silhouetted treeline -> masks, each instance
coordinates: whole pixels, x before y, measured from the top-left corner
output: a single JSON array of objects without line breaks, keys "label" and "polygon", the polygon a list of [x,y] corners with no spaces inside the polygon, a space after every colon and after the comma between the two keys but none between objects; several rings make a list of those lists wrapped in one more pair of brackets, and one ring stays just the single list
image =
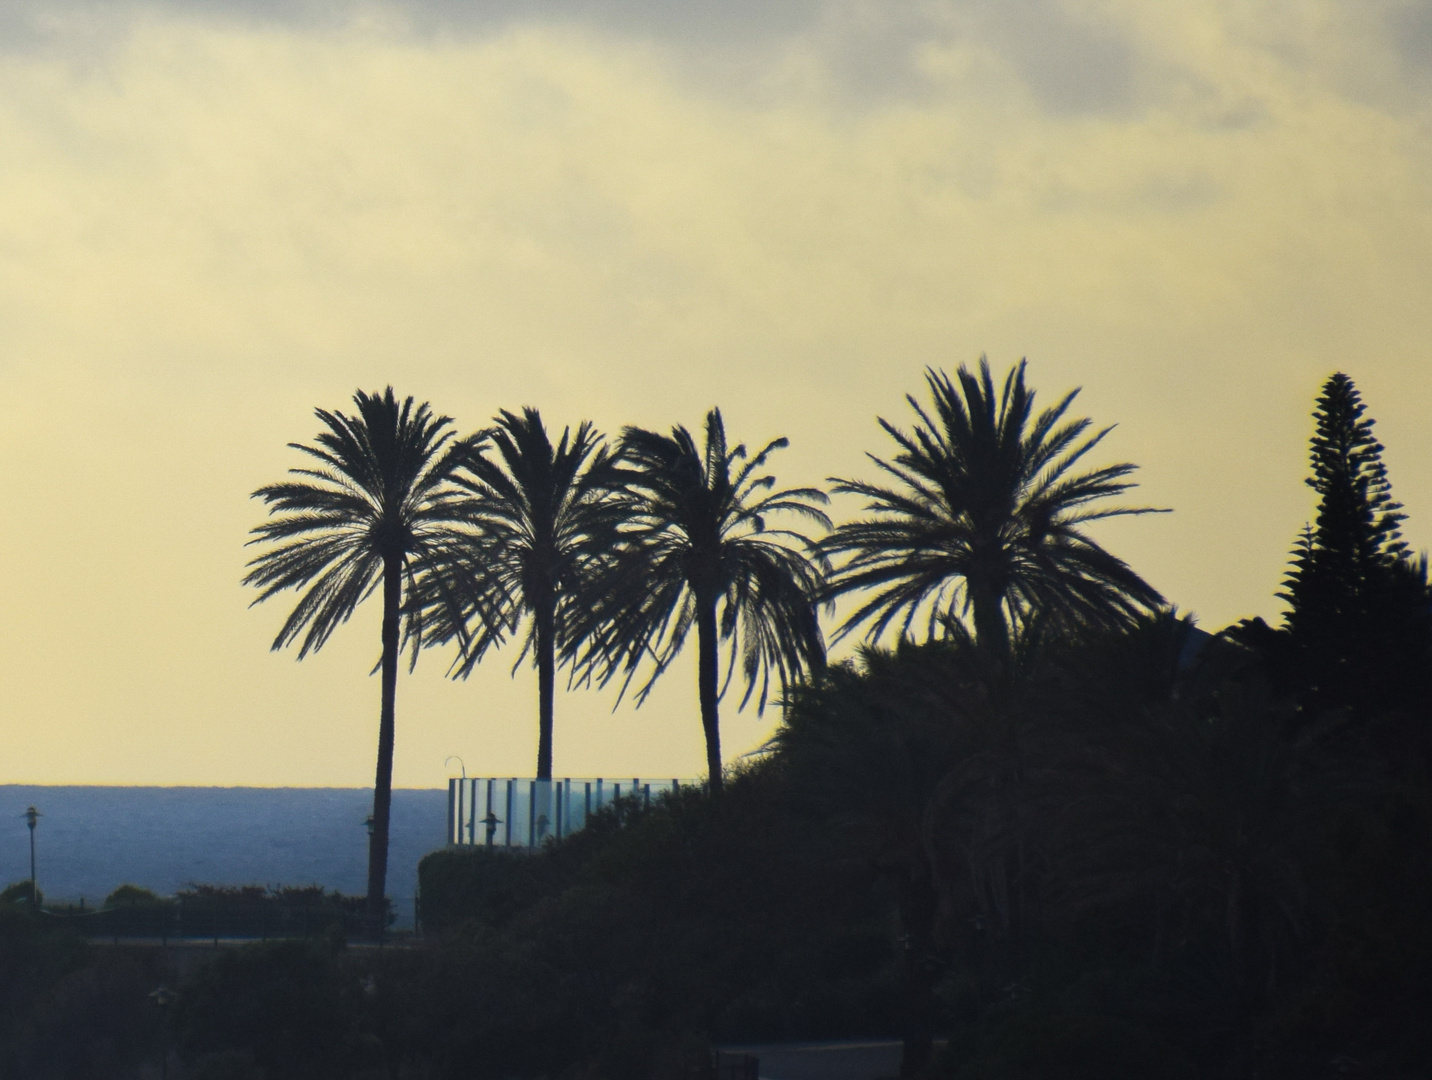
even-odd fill
[{"label": "silhouetted treeline", "polygon": [[372,931],[379,931],[384,903],[399,652],[457,644],[451,672],[465,678],[492,647],[522,635],[518,666],[530,654],[538,676],[538,779],[551,778],[556,669],[566,664],[572,684],[632,688],[639,705],[693,636],[709,792],[718,799],[724,779],[719,705],[739,668],[743,706],[754,699],[758,710],[824,669],[827,643],[820,620],[837,598],[857,593],[856,607],[837,632],[837,639],[864,623],[868,641],[925,623],[929,634],[970,625],[985,648],[1008,652],[1011,635],[1037,620],[1046,626],[1117,627],[1163,603],[1159,593],[1087,533],[1090,521],[1157,511],[1108,503],[1130,489],[1131,463],[1089,469],[1084,459],[1109,433],[1067,413],[1077,390],[1038,412],[1022,361],[997,385],[983,357],[977,370],[927,371],[928,405],[909,394],[913,428],[877,421],[898,450],[889,460],[871,456],[882,482],[830,478],[836,491],[865,498],[863,514],[823,537],[808,530],[831,530],[820,488],[779,488],[769,464],[788,440],[776,437],[754,454],[729,441],[720,409],[710,409],[699,436],[678,423],[668,434],[628,425],[611,445],[585,420],[553,441],[538,410],[502,411],[489,428],[456,438],[451,419],[393,391],[354,394],[355,413],[316,409],[322,428],[312,444],[289,444],[307,457],[286,479],[253,492],[270,510],[249,543],[261,545],[243,580],[261,590],[255,604],[291,590],[299,598],[271,646],[299,645],[299,658],[321,647],[367,596],[382,595],[379,742],[370,833],[368,896]]},{"label": "silhouetted treeline", "polygon": [[[780,727],[765,753],[728,775],[723,797],[693,789],[646,807],[617,803],[578,833],[531,854],[476,849],[432,854],[420,868],[426,941],[414,950],[348,950],[339,936],[236,949],[196,968],[180,986],[168,1030],[194,1077],[222,1078],[706,1078],[717,1042],[889,1035],[904,1039],[903,1075],[958,1080],[1425,1077],[1432,1055],[1432,619],[1425,561],[1408,550],[1377,442],[1351,379],[1330,378],[1317,405],[1311,474],[1318,516],[1293,546],[1279,625],[1252,619],[1212,636],[1156,602],[1152,589],[1074,528],[1102,497],[1125,490],[1128,467],[1072,471],[1099,434],[1062,419],[1068,400],[1034,414],[1017,368],[997,393],[987,370],[929,377],[933,402],[910,434],[886,424],[902,451],[883,465],[889,487],[868,486],[872,520],[836,531],[827,552],[857,544],[834,580],[869,590],[851,620],[903,627],[902,640],[789,682]],[[34,1076],[125,1075],[36,1056],[36,1016],[64,1031],[108,992],[121,1011],[133,995],[81,988],[137,979],[50,930],[17,901],[0,914],[0,957],[22,975],[2,999],[6,1066]],[[687,495],[703,499],[713,472],[691,472]]]},{"label": "silhouetted treeline", "polygon": [[[1386,716],[1301,717],[1299,703],[1275,691],[1262,658],[1241,644],[1200,634],[1188,621],[1166,616],[1080,640],[1023,638],[1007,661],[960,640],[907,646],[834,668],[795,699],[771,756],[730,785],[727,814],[711,814],[695,794],[528,858],[480,851],[431,856],[423,868],[425,908],[471,956],[448,1015],[426,1044],[454,1047],[451,1075],[678,1075],[672,1056],[703,1041],[897,1034],[909,1040],[909,1073],[957,1077],[1420,1076],[1432,1050],[1424,1019],[1432,998],[1432,791],[1425,709],[1394,759],[1369,735]],[[508,978],[533,986],[583,988],[517,1042],[544,1052],[526,1064],[503,1037],[515,1018],[492,1008]],[[599,1065],[616,1029],[649,1056],[614,1072]],[[948,1050],[933,1055],[932,1035],[948,1036]]]}]

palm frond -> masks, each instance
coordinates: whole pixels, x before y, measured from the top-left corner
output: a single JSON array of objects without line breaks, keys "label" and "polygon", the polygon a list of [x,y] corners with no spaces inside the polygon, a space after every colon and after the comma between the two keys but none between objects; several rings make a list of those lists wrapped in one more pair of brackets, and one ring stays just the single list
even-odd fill
[{"label": "palm frond", "polygon": [[356,393],[357,416],[320,409],[314,411],[324,426],[312,444],[291,443],[293,448],[322,463],[322,468],[303,466],[290,469],[291,479],[259,488],[252,495],[267,505],[270,517],[252,530],[249,544],[264,548],[249,563],[243,583],[260,589],[257,604],[291,588],[301,595],[272,643],[275,650],[299,640],[299,658],[319,648],[380,583],[386,560],[393,559],[406,570],[452,528],[453,472],[469,451],[469,440],[454,440],[449,417],[434,416],[426,403],[416,406],[410,397],[399,403],[390,386],[383,394]]},{"label": "palm frond", "polygon": [[903,637],[923,617],[932,633],[972,614],[977,633],[1007,641],[1011,631],[1040,612],[1100,623],[1122,621],[1162,603],[1158,593],[1122,562],[1101,549],[1080,527],[1095,520],[1160,512],[1150,507],[1107,506],[1104,501],[1132,489],[1133,464],[1116,464],[1079,473],[1076,466],[1109,434],[1110,427],[1089,434],[1090,420],[1066,418],[1077,389],[1036,415],[1023,360],[1007,373],[998,391],[987,361],[982,357],[976,371],[961,366],[954,377],[931,368],[925,373],[930,405],[908,397],[916,422],[909,432],[882,418],[878,422],[898,447],[891,460],[870,455],[885,483],[832,478],[835,492],[864,497],[866,517],[840,525],[822,542],[826,555],[843,559],[826,586],[826,598],[874,588],[877,594],[859,604],[836,631],[837,639],[863,625],[871,642],[896,626]]},{"label": "palm frond", "polygon": [[637,684],[636,699],[642,702],[685,644],[702,604],[715,611],[724,655],[718,697],[723,696],[734,673],[739,671],[744,691],[742,706],[754,699],[761,711],[769,701],[773,682],[783,688],[824,664],[824,646],[818,619],[822,582],[829,563],[822,548],[797,528],[771,525],[766,519],[783,515],[829,527],[825,492],[812,488],[775,489],[775,477],[764,472],[771,455],[788,444],[784,437],[772,440],[753,456],[741,445],[729,447],[721,413],[713,408],[705,418],[702,445],[683,426],[674,427],[669,435],[628,427],[617,452],[626,470],[625,520],[618,530],[620,549],[603,579],[604,587],[586,618],[588,643],[577,658],[582,680],[604,685],[616,680],[620,696]]},{"label": "palm frond", "polygon": [[459,494],[451,511],[466,527],[430,560],[415,603],[424,606],[428,644],[458,643],[459,655],[451,673],[466,678],[489,649],[498,646],[528,624],[513,670],[534,652],[537,609],[551,599],[557,639],[554,645],[559,660],[570,659],[580,633],[572,608],[584,602],[595,567],[610,556],[621,514],[619,466],[590,421],[564,430],[554,446],[537,410],[529,407],[518,413],[502,410],[453,478]]}]

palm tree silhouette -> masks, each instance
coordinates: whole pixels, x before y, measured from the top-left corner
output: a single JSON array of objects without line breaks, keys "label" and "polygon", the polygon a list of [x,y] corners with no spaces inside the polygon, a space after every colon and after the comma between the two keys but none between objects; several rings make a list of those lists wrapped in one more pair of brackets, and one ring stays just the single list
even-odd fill
[{"label": "palm tree silhouette", "polygon": [[1107,518],[1158,512],[1148,507],[1094,506],[1135,486],[1124,479],[1137,467],[1125,463],[1077,473],[1074,468],[1112,429],[1087,434],[1089,419],[1064,419],[1078,389],[1035,416],[1034,393],[1025,386],[1025,361],[1010,370],[997,396],[987,360],[981,357],[978,376],[962,365],[957,384],[944,371],[926,370],[932,410],[907,395],[918,421],[908,434],[882,418],[878,422],[900,448],[892,462],[870,455],[877,467],[895,480],[890,486],[832,477],[836,492],[865,496],[868,518],[842,524],[822,545],[826,553],[848,557],[832,578],[827,594],[832,597],[857,590],[874,590],[839,627],[837,639],[869,620],[868,640],[874,641],[894,623],[905,637],[923,612],[930,637],[943,624],[971,614],[977,641],[1001,655],[1009,652],[1011,631],[1039,613],[1048,623],[1121,624],[1161,603],[1161,595],[1081,530],[1085,524]]},{"label": "palm tree silhouette", "polygon": [[[250,544],[272,545],[250,561],[244,583],[261,589],[256,604],[290,588],[303,592],[271,645],[275,651],[299,640],[299,659],[323,646],[337,626],[347,621],[358,605],[381,586],[383,595],[380,730],[369,853],[368,908],[376,932],[386,917],[385,894],[394,731],[394,709],[404,585],[412,586],[417,566],[427,549],[454,526],[452,474],[469,452],[468,440],[452,440],[449,417],[433,415],[427,402],[415,407],[412,396],[399,403],[391,387],[381,394],[355,393],[356,415],[315,410],[326,429],[316,436],[315,445],[289,444],[317,461],[317,465],[289,470],[296,479],[263,487],[252,494],[267,503],[271,518],[253,529]],[[422,634],[411,613],[409,631],[415,646]]]},{"label": "palm tree silhouette", "polygon": [[[633,427],[625,428],[617,454],[624,466],[626,520],[617,557],[588,619],[590,641],[580,662],[603,685],[621,670],[623,695],[648,657],[652,668],[636,697],[639,705],[682,648],[693,623],[697,630],[699,698],[712,794],[721,793],[722,775],[718,704],[733,675],[739,651],[745,690],[740,706],[750,701],[759,683],[758,710],[765,709],[773,672],[781,689],[823,665],[825,656],[817,609],[826,561],[812,541],[794,528],[767,528],[768,516],[789,513],[829,527],[823,491],[806,487],[773,491],[774,476],[760,473],[774,451],[788,444],[780,437],[749,459],[744,444],[729,449],[720,410],[712,409],[706,417],[704,447],[681,425],[668,436]],[[722,641],[728,650],[725,680],[719,673]]]},{"label": "palm tree silhouette", "polygon": [[[554,448],[537,409],[525,408],[519,416],[504,409],[454,479],[462,494],[455,511],[470,528],[443,543],[428,562],[416,603],[427,606],[428,643],[458,640],[461,651],[454,671],[466,678],[490,647],[497,645],[527,617],[531,624],[513,670],[531,653],[539,673],[539,740],[536,777],[545,781],[552,776],[555,669],[560,655],[569,655],[579,637],[574,636],[575,608],[589,590],[595,570],[611,557],[621,511],[614,490],[619,481],[614,461],[590,422],[565,430]],[[481,454],[490,442],[499,460]]]}]

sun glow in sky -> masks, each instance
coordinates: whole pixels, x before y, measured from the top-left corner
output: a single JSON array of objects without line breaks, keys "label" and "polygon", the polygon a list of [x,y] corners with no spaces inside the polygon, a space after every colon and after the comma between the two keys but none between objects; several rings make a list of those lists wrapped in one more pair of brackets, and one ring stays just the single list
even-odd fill
[{"label": "sun glow in sky", "polygon": [[[550,423],[696,425],[713,403],[745,442],[791,438],[774,463],[784,484],[868,474],[864,452],[887,453],[876,415],[903,423],[926,364],[951,368],[986,353],[999,371],[1025,356],[1043,401],[1082,385],[1076,409],[1116,428],[1098,460],[1140,463],[1138,499],[1175,513],[1111,523],[1100,537],[1206,629],[1279,609],[1273,595],[1313,494],[1302,485],[1314,395],[1334,369],[1353,375],[1377,423],[1415,548],[1432,538],[1432,3],[1388,0],[1209,0],[1156,6],[1125,0],[932,0],[900,4],[829,0],[691,5],[670,1],[338,3],[9,0],[0,21],[0,545],[7,584],[0,596],[0,783],[371,784],[377,721],[377,606],[368,605],[314,658],[267,651],[286,609],[279,599],[254,609],[241,585],[247,532],[264,514],[248,494],[299,462],[285,443],[312,439],[315,407],[346,409],[354,389],[393,385],[476,429],[500,407],[538,406]],[[436,786],[452,753],[475,775],[530,774],[535,756],[535,676],[508,652],[463,684],[443,679],[448,657],[429,653],[399,685],[396,784]],[[558,700],[557,774],[696,776],[704,763],[691,664],[675,669],[640,712],[599,691]],[[761,744],[774,722],[727,704],[723,725],[728,758]]]}]

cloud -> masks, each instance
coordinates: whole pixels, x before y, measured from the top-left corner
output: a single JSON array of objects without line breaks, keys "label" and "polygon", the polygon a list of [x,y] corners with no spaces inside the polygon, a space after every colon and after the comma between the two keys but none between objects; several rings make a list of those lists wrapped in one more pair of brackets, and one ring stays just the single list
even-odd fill
[{"label": "cloud", "polygon": [[1061,114],[1128,109],[1132,101],[1137,58],[1132,43],[1120,34],[1114,22],[1060,0],[917,0],[896,6],[869,0],[729,0],[720,4],[694,4],[676,0],[324,0],[11,0],[0,20],[0,46],[23,51],[87,38],[95,42],[114,39],[143,18],[196,20],[236,28],[276,27],[306,33],[337,33],[364,26],[429,42],[489,38],[521,28],[575,29],[668,51],[690,84],[727,94],[789,87],[791,54],[801,55],[819,70],[819,82],[845,105],[929,93],[932,89],[920,57],[931,48],[958,48],[974,43],[997,52],[1043,106]]},{"label": "cloud", "polygon": [[[295,463],[285,443],[312,437],[314,406],[343,407],[353,390],[393,383],[475,428],[501,406],[538,405],[553,422],[692,424],[717,403],[738,439],[792,438],[776,465],[784,484],[860,473],[866,451],[886,452],[874,415],[902,419],[925,364],[950,367],[988,352],[997,368],[1026,355],[1043,401],[1081,384],[1080,405],[1099,423],[1119,421],[1108,459],[1143,462],[1144,500],[1178,513],[1121,527],[1110,543],[1168,595],[1215,625],[1254,611],[1268,614],[1290,543],[1309,508],[1302,480],[1308,411],[1322,376],[1349,368],[1374,412],[1418,544],[1432,509],[1432,451],[1427,430],[1432,151],[1416,113],[1347,88],[1353,54],[1397,66],[1377,16],[1339,33],[1335,5],[982,4],[859,5],[740,6],[717,27],[668,5],[585,4],[530,18],[511,6],[338,7],[44,4],[8,8],[33,37],[0,65],[0,492],[0,560],[25,572],[0,609],[6,625],[24,627],[0,662],[18,730],[10,779],[364,782],[377,629],[360,617],[323,656],[300,665],[265,652],[282,612],[245,609],[242,542],[259,513],[246,494]],[[530,769],[532,695],[499,658],[469,684],[450,688],[426,661],[401,699],[399,779],[424,784],[453,751],[492,774]],[[688,679],[678,672],[666,698],[614,722],[601,695],[573,695],[559,711],[558,770],[689,775],[703,759]],[[758,743],[771,721],[730,717],[733,751]]]},{"label": "cloud", "polygon": [[[646,50],[665,64],[668,77],[691,92],[761,109],[799,96],[838,110],[881,108],[889,104],[1022,94],[1040,111],[1055,117],[1143,115],[1189,93],[1218,96],[1217,78],[1239,73],[1210,71],[1191,53],[1242,52],[1251,72],[1268,60],[1385,107],[1409,108],[1415,101],[1398,76],[1420,77],[1432,53],[1432,0],[1309,0],[1294,6],[1275,0],[1236,5],[1225,0],[1153,9],[1119,0],[916,0],[894,5],[873,0],[732,0],[719,4],[693,4],[680,0],[10,0],[0,12],[0,52],[48,52],[82,64],[95,61],[145,24],[187,24],[243,32],[279,31],[332,39],[355,34],[435,48],[489,41],[525,31],[564,33],[609,40],[620,48]],[[1223,110],[1229,117],[1247,116],[1248,102],[1233,102]]]},{"label": "cloud", "polygon": [[1405,0],[1384,5],[1384,27],[1402,61],[1403,71],[1417,80],[1420,89],[1425,92],[1428,80],[1432,77],[1432,0]]},{"label": "cloud", "polygon": [[953,3],[945,6],[945,19],[962,30],[962,36],[979,39],[1003,57],[1046,110],[1060,114],[1125,112],[1135,104],[1138,58],[1136,43],[1113,21],[1102,17],[1087,4],[1081,10],[1060,0],[1010,0],[1000,3]]}]

